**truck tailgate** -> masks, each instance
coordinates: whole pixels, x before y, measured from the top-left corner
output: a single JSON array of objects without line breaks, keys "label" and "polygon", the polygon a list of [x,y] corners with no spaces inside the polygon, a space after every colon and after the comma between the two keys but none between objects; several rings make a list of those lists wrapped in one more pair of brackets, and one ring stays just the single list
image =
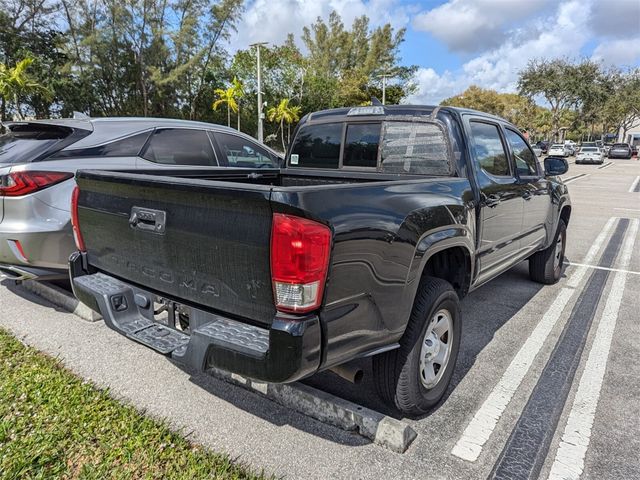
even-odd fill
[{"label": "truck tailgate", "polygon": [[270,323],[275,313],[270,276],[270,240],[272,217],[269,186],[226,183],[145,175],[85,171],[78,173],[77,180],[80,190],[78,215],[81,232],[87,248],[89,264],[102,271],[168,296],[223,312],[228,312],[262,323]]}]

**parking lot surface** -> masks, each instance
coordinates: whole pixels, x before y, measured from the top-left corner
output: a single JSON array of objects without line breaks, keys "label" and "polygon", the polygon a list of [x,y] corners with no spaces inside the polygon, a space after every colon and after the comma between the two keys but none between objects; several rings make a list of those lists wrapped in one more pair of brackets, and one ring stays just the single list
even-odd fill
[{"label": "parking lot surface", "polygon": [[[169,421],[195,441],[237,457],[261,470],[292,478],[419,478],[423,479],[530,478],[583,478],[640,479],[640,415],[640,166],[638,160],[613,160],[601,165],[572,165],[566,176],[574,206],[568,231],[567,266],[558,285],[544,287],[529,280],[525,262],[471,294],[463,302],[463,339],[453,381],[444,401],[425,418],[407,420],[419,435],[405,454],[393,453],[354,434],[331,427],[280,406],[253,393],[209,377],[182,370],[159,355],[112,332],[101,323],[89,323],[56,308],[6,281],[0,289],[0,324],[27,343],[62,359],[71,370],[109,389],[116,396]],[[366,379],[357,387],[328,372],[315,376],[306,383],[389,415],[372,390],[369,361],[362,361]]]}]

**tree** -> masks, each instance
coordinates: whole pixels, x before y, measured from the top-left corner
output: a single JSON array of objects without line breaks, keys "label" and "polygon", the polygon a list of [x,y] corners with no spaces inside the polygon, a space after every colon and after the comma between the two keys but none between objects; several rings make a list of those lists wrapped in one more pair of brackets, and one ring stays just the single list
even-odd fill
[{"label": "tree", "polygon": [[578,63],[572,62],[567,59],[555,59],[551,60],[537,59],[530,62],[524,70],[520,72],[518,87],[520,93],[530,98],[541,95],[549,105],[552,115],[552,134],[557,137],[559,130],[560,116],[562,111],[566,109],[577,109],[594,101],[593,85],[600,80],[602,74],[600,65],[590,60],[585,60]]},{"label": "tree", "polygon": [[33,62],[33,58],[25,58],[17,63],[13,68],[7,67],[4,63],[0,63],[0,94],[5,104],[13,100],[16,115],[20,119],[24,118],[21,108],[20,99],[20,95],[27,95],[38,92],[46,92],[46,89],[32,78],[27,71],[29,67]]},{"label": "tree", "polygon": [[234,88],[235,87],[231,86],[225,89],[220,88],[214,89],[214,93],[219,98],[213,102],[212,106],[213,110],[217,110],[221,105],[227,105],[227,124],[230,128],[230,117],[231,111],[235,112],[239,111],[238,105],[235,98],[236,93]]},{"label": "tree", "polygon": [[271,107],[266,114],[269,121],[278,123],[281,136],[283,151],[287,150],[286,149],[284,137],[284,123],[286,123],[288,128],[287,143],[288,145],[290,142],[290,127],[292,123],[299,121],[301,108],[300,106],[290,106],[290,99],[282,99],[276,107]]},{"label": "tree", "polygon": [[625,73],[617,71],[612,74],[611,81],[611,92],[604,103],[602,111],[602,115],[604,126],[603,130],[611,127],[616,129],[618,133],[625,137],[629,128],[640,118],[640,69],[635,69]]}]

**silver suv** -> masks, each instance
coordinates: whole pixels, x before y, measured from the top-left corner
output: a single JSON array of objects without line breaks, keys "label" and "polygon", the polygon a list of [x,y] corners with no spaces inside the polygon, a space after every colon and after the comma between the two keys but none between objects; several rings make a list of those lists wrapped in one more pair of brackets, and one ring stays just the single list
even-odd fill
[{"label": "silver suv", "polygon": [[203,170],[208,167],[277,168],[282,160],[278,154],[248,136],[227,127],[205,123],[179,120],[140,118],[86,118],[4,123],[0,139],[0,274],[16,280],[66,278],[68,257],[75,249],[70,219],[70,199],[75,184],[73,178],[78,169],[140,170],[177,169]]}]

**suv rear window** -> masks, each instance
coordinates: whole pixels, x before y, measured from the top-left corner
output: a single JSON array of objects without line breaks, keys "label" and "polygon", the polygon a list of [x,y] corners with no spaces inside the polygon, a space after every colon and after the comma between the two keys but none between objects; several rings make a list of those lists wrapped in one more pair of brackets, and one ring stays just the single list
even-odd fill
[{"label": "suv rear window", "polygon": [[73,132],[70,128],[45,125],[23,124],[10,125],[4,132],[0,134],[0,164],[11,164],[28,163],[36,159],[51,149],[57,143],[69,136]]}]

